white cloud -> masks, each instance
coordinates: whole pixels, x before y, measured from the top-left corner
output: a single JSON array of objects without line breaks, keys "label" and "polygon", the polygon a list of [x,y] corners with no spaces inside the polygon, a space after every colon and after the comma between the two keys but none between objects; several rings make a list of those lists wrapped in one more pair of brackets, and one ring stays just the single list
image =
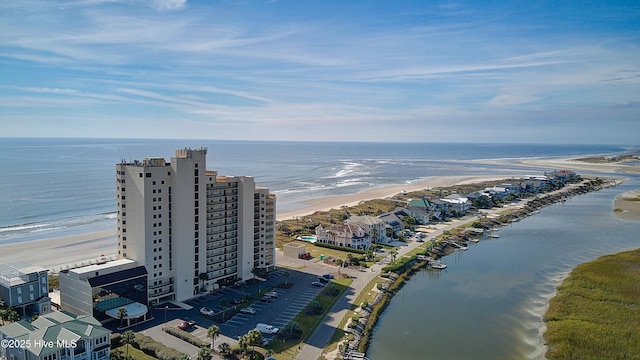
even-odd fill
[{"label": "white cloud", "polygon": [[180,10],[186,6],[187,0],[147,0],[151,5],[151,6],[160,11],[169,11]]},{"label": "white cloud", "polygon": [[500,94],[496,96],[489,100],[488,105],[493,106],[512,106],[525,104],[535,102],[541,98],[525,90],[519,89],[503,89]]}]

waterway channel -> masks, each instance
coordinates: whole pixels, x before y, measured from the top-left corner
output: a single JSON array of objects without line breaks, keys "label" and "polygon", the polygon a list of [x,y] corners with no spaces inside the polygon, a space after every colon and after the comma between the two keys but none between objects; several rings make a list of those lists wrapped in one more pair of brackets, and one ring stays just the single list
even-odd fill
[{"label": "waterway channel", "polygon": [[470,243],[468,251],[458,251],[442,259],[449,267],[444,271],[427,270],[417,273],[398,293],[379,319],[367,355],[371,360],[394,359],[544,359],[545,346],[542,336],[544,329],[542,318],[556,287],[576,265],[609,254],[640,247],[640,222],[619,219],[613,212],[613,200],[621,193],[640,187],[640,179],[636,178],[616,187],[574,197],[563,203],[558,203],[544,208],[538,213],[499,230],[497,239],[483,239],[478,244]]}]

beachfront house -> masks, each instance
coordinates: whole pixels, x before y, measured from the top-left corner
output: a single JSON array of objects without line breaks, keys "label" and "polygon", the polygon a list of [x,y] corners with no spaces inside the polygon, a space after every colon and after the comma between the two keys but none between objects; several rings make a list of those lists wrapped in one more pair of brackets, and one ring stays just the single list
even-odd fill
[{"label": "beachfront house", "polygon": [[3,306],[12,307],[21,315],[40,314],[48,313],[51,309],[51,302],[49,297],[48,284],[48,270],[39,266],[32,265],[25,262],[16,261],[12,263],[4,264],[0,264],[0,302]]},{"label": "beachfront house", "polygon": [[[411,217],[415,219],[417,225],[425,225],[429,224],[431,218],[433,213],[431,211],[421,207],[409,206],[409,207],[396,211],[396,213],[403,218],[406,217]],[[438,214],[440,214],[440,210],[437,210]]]},{"label": "beachfront house", "polygon": [[366,233],[373,243],[387,243],[391,240],[386,236],[386,223],[382,219],[375,217],[366,215],[358,216],[353,215],[347,220],[349,223],[359,225]]},{"label": "beachfront house", "polygon": [[400,217],[394,212],[390,212],[383,214],[379,215],[378,218],[382,220],[386,225],[386,229],[389,229],[393,236],[398,236],[396,235],[404,229],[404,224]]},{"label": "beachfront house", "polygon": [[489,194],[490,197],[494,199],[500,200],[509,195],[510,195],[510,191],[507,189],[503,187],[499,186],[496,186],[492,187],[483,189],[485,193]]},{"label": "beachfront house", "polygon": [[441,212],[444,208],[439,207],[437,203],[431,200],[429,200],[423,197],[418,199],[409,199],[407,202],[407,208],[409,215],[415,218],[418,225],[419,224],[424,225],[428,224],[431,219],[441,220]]},{"label": "beachfront house", "polygon": [[471,203],[468,198],[459,194],[453,194],[439,200],[445,203],[448,214],[452,214],[463,215],[471,208]]},{"label": "beachfront house", "polygon": [[550,172],[546,172],[545,175],[554,181],[559,182],[565,182],[573,180],[577,178],[577,174],[575,172],[568,170],[557,170]]},{"label": "beachfront house", "polygon": [[521,185],[526,191],[531,192],[537,192],[541,190],[549,188],[549,178],[546,176],[525,176],[522,181]]},{"label": "beachfront house", "polygon": [[501,183],[503,184],[499,184],[498,187],[506,189],[510,194],[518,194],[524,190],[522,186],[519,184]]},{"label": "beachfront house", "polygon": [[353,248],[357,249],[368,250],[371,244],[371,240],[362,227],[356,224],[346,222],[343,224],[336,224],[332,225],[328,228],[325,228],[321,225],[317,226],[315,230],[317,239],[317,242],[333,245]]},{"label": "beachfront house", "polygon": [[0,327],[0,338],[3,344],[8,343],[24,344],[24,346],[0,346],[0,358],[15,360],[109,360],[111,346],[110,339],[111,331],[101,325],[99,321],[88,315],[79,316],[63,311],[56,311],[41,316],[30,323],[23,320],[6,325]]}]

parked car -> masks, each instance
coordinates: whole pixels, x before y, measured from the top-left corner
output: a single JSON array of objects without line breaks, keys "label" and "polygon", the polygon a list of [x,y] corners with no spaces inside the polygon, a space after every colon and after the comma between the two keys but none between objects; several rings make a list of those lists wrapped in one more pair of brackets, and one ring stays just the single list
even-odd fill
[{"label": "parked car", "polygon": [[213,310],[206,307],[202,307],[200,310],[201,315],[212,316],[216,313]]},{"label": "parked car", "polygon": [[176,327],[181,330],[188,331],[194,328],[196,324],[195,321],[191,320],[189,321],[184,321]]},{"label": "parked car", "polygon": [[275,298],[269,296],[263,295],[260,299],[261,302],[267,302],[269,303],[275,300]]},{"label": "parked car", "polygon": [[240,310],[240,312],[244,314],[248,314],[252,315],[256,314],[256,310],[255,309],[251,307],[247,307]]},{"label": "parked car", "polygon": [[272,292],[268,292],[263,295],[268,296],[275,298],[279,297],[278,296],[278,293],[274,291],[270,291]]},{"label": "parked car", "polygon": [[326,279],[334,279],[334,276],[330,274],[323,274],[322,277]]},{"label": "parked car", "polygon": [[311,284],[312,286],[317,287],[324,287],[325,285],[324,283],[317,281],[313,281]]},{"label": "parked car", "polygon": [[256,326],[256,330],[257,329],[261,332],[267,334],[276,334],[279,330],[278,328],[274,327],[271,325],[262,323],[258,323]]},{"label": "parked car", "polygon": [[331,281],[323,277],[318,277],[317,280],[319,282],[326,284],[330,282]]},{"label": "parked car", "polygon": [[239,305],[243,303],[244,302],[240,299],[234,299],[230,300],[230,302],[232,305]]}]

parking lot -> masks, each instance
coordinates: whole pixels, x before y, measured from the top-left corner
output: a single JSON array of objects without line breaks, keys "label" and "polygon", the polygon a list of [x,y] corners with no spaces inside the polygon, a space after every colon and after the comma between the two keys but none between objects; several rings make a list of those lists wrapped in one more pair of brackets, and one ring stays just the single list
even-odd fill
[{"label": "parking lot", "polygon": [[[315,274],[308,273],[309,269],[305,269],[305,272],[289,269],[282,269],[270,274],[269,279],[240,287],[236,286],[217,290],[211,293],[204,294],[183,302],[183,303],[193,308],[189,309],[170,310],[164,313],[158,312],[164,310],[157,307],[154,311],[156,317],[168,316],[168,326],[176,326],[185,320],[195,320],[196,326],[188,332],[205,341],[210,341],[206,335],[208,327],[214,324],[220,328],[221,339],[215,341],[217,345],[223,342],[234,344],[237,339],[255,327],[259,323],[269,324],[280,329],[284,327],[318,295],[324,288],[311,285],[325,269],[317,269]],[[270,289],[278,294],[271,302],[264,302],[257,299],[244,303],[238,307],[250,307],[256,310],[255,314],[238,313],[224,323],[218,323],[200,314],[200,309],[205,307],[219,313],[226,309],[230,310],[235,306],[230,303],[235,299],[242,299],[247,295],[265,291]],[[274,287],[285,282],[291,284],[291,288],[285,289]],[[273,335],[264,334],[264,338],[271,340]]]}]

